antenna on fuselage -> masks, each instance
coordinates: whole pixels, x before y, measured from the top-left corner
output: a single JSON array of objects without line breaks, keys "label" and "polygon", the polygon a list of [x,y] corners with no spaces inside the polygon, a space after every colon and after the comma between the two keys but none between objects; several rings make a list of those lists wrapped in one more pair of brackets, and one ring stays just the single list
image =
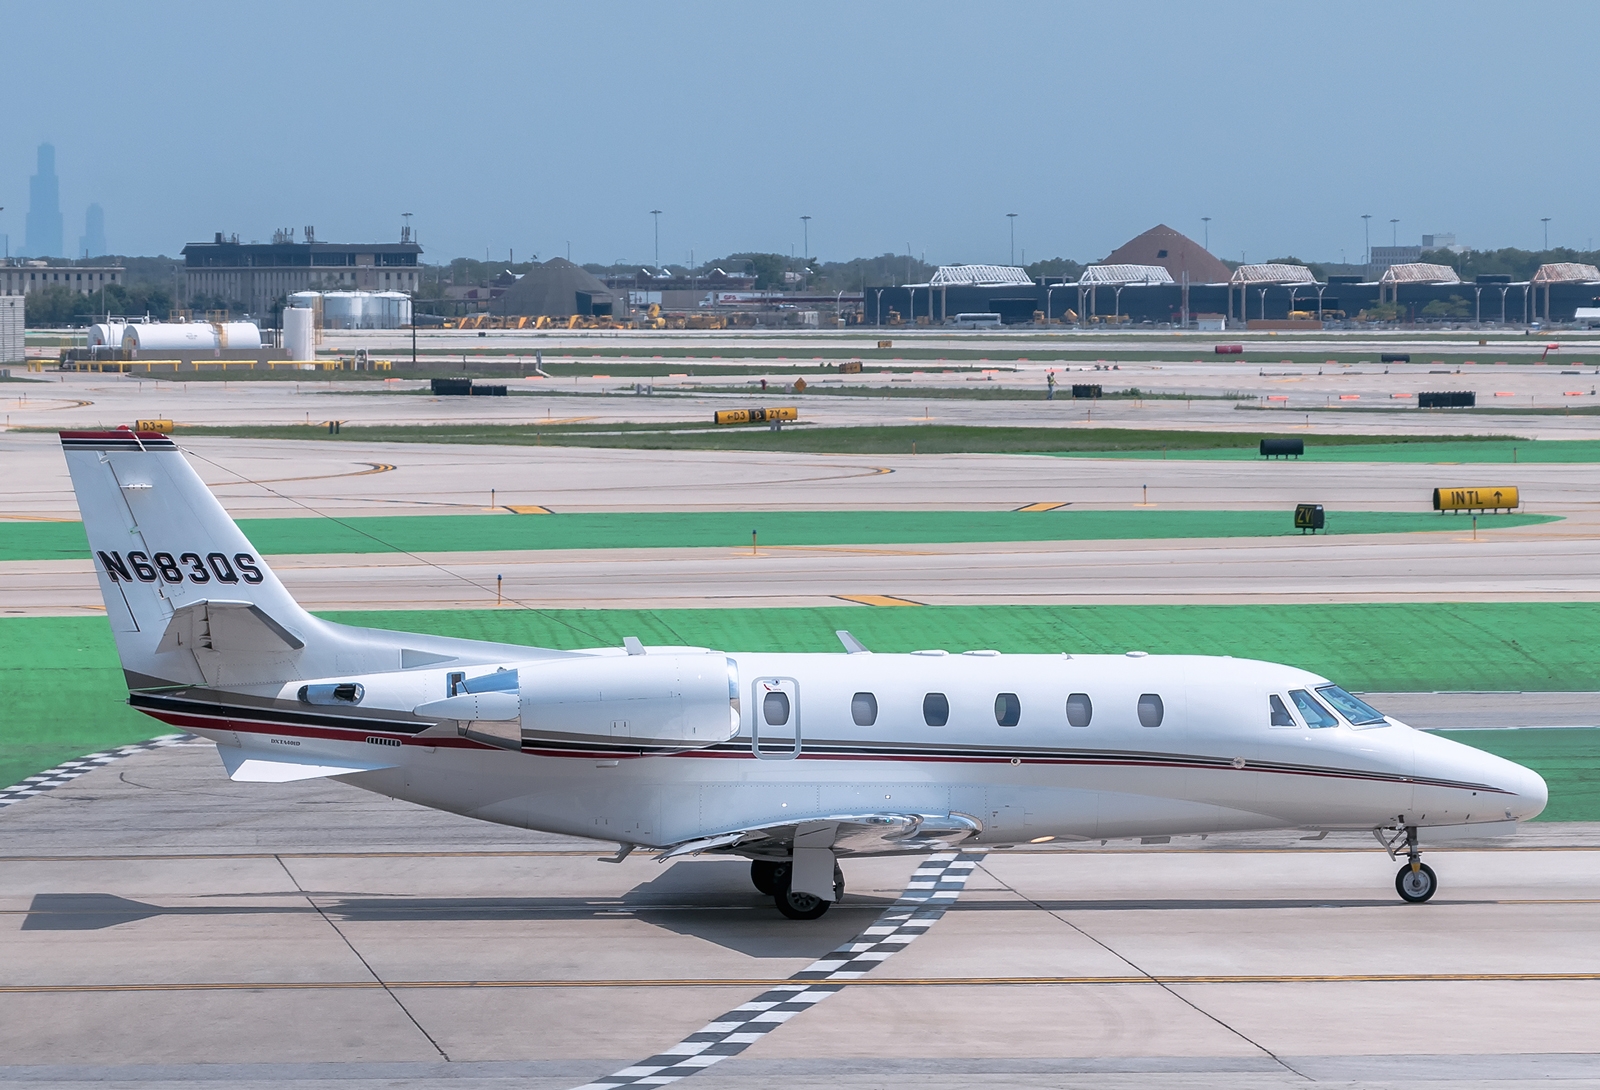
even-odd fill
[{"label": "antenna on fuselage", "polygon": [[871,654],[870,650],[847,630],[837,630],[836,635],[848,654]]}]

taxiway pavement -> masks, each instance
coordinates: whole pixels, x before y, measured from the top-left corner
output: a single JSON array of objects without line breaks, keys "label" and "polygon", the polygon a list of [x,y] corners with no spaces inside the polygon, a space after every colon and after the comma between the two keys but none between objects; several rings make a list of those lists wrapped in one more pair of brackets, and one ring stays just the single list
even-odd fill
[{"label": "taxiway pavement", "polygon": [[[411,1080],[474,1088],[578,1086],[663,1050],[860,932],[907,886],[912,859],[847,860],[847,901],[812,925],[785,921],[749,886],[743,863],[727,860],[597,862],[609,845],[481,825],[325,782],[249,786],[226,781],[211,745],[200,742],[137,754],[0,812],[0,1042],[0,1078],[13,1085],[160,1087],[375,1087]],[[1600,995],[1600,835],[1593,826],[1531,826],[1517,839],[1432,852],[1443,889],[1429,905],[1407,906],[1392,894],[1392,862],[1365,837],[1302,842],[1294,834],[988,854],[954,907],[912,946],[695,1080],[722,1087],[1036,1086],[1274,1088],[1307,1084],[1511,1088],[1559,1078],[1572,1087],[1600,1086],[1592,1013]]]}]

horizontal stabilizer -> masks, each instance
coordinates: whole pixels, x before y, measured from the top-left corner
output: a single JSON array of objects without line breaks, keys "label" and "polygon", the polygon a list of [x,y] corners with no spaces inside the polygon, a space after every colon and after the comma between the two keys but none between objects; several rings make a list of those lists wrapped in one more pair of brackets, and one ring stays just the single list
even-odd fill
[{"label": "horizontal stabilizer", "polygon": [[391,767],[399,762],[381,760],[365,761],[343,760],[331,761],[327,758],[307,756],[305,760],[298,760],[292,755],[265,757],[251,751],[224,745],[217,749],[231,780],[242,782],[281,783],[317,778],[345,775]]},{"label": "horizontal stabilizer", "polygon": [[303,641],[259,606],[248,601],[201,599],[184,604],[175,610],[157,647],[158,652],[202,649],[225,653],[276,653],[304,648]]}]

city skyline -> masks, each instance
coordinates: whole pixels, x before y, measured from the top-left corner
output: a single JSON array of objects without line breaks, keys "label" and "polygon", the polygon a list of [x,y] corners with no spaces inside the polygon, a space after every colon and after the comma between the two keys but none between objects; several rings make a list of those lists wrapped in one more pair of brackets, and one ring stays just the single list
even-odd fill
[{"label": "city skyline", "polygon": [[[1486,4],[1350,5],[1338,14],[1227,1],[1203,7],[1122,11],[1019,3],[1000,20],[944,4],[728,8],[719,19],[671,19],[673,8],[624,4],[605,22],[558,5],[488,5],[495,36],[428,35],[431,8],[415,4],[213,9],[191,3],[158,3],[118,31],[139,66],[88,67],[70,84],[42,90],[56,60],[40,49],[16,58],[12,71],[25,93],[0,148],[0,228],[17,256],[38,144],[56,145],[59,203],[74,222],[94,202],[114,225],[118,254],[168,255],[219,230],[265,241],[281,226],[316,224],[320,238],[369,241],[397,238],[406,211],[431,259],[571,256],[581,262],[648,261],[659,225],[662,262],[751,250],[837,260],[895,251],[934,263],[1008,261],[1013,226],[1018,257],[1095,260],[1159,221],[1229,258],[1360,262],[1369,214],[1372,244],[1418,241],[1423,234],[1452,233],[1469,248],[1562,246],[1588,251],[1600,229],[1586,189],[1600,156],[1549,103],[1540,72],[1580,67],[1600,10],[1560,2],[1545,9],[1564,34],[1510,24]],[[223,37],[243,43],[289,39],[315,9],[320,48],[277,52],[270,73],[237,68],[227,55],[189,51],[174,28],[220,18]],[[334,108],[258,109],[316,81],[330,55],[355,72],[377,57],[405,59],[361,80],[360,124]],[[52,41],[108,5],[92,0],[83,9],[13,8],[8,16],[16,41]],[[112,97],[136,115],[174,117],[156,126],[103,124],[103,104]]]}]

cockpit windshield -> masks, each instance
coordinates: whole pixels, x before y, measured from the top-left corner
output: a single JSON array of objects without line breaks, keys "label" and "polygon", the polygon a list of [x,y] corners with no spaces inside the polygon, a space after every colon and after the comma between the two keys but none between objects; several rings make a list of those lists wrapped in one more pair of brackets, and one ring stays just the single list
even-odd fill
[{"label": "cockpit windshield", "polygon": [[1291,690],[1290,695],[1309,727],[1314,729],[1338,726],[1338,721],[1314,698],[1306,690]]},{"label": "cockpit windshield", "polygon": [[1337,685],[1319,686],[1316,692],[1336,708],[1352,725],[1359,726],[1381,725],[1388,722],[1383,714]]}]

